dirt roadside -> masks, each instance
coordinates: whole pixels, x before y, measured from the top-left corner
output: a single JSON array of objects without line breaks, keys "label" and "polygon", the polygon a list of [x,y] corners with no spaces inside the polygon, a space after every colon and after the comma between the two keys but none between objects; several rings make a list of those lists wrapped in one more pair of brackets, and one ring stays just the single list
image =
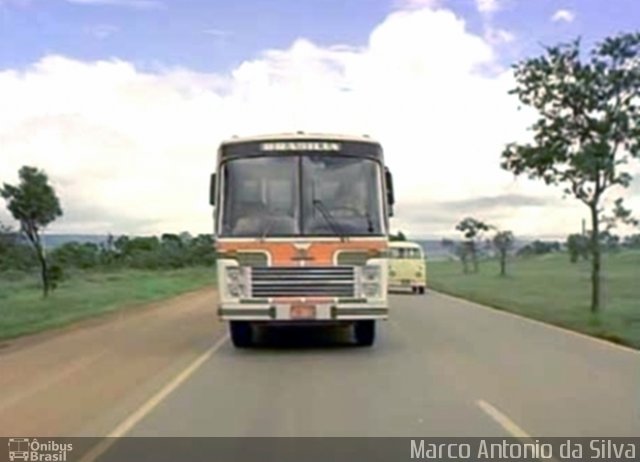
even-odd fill
[{"label": "dirt roadside", "polygon": [[207,349],[224,332],[215,315],[216,295],[213,289],[207,288],[162,301],[81,322],[69,327],[3,343],[5,348],[0,348],[0,436],[103,436],[183,367]]}]

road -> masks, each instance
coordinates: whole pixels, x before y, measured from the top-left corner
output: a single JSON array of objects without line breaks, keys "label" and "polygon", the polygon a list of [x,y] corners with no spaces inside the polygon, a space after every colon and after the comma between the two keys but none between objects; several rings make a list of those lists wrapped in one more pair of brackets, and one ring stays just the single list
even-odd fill
[{"label": "road", "polygon": [[433,292],[422,296],[392,295],[393,319],[379,325],[378,342],[371,348],[350,347],[347,332],[309,330],[301,332],[280,331],[268,333],[261,348],[238,351],[231,346],[223,326],[214,319],[215,293],[209,289],[53,333],[20,340],[0,348],[0,433],[4,436],[38,435],[43,436],[437,436],[635,436],[640,434],[640,353]]}]

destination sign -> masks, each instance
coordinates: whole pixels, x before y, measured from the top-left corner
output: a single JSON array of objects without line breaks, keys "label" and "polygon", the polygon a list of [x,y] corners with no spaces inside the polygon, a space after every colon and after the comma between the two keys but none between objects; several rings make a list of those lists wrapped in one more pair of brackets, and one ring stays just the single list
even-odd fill
[{"label": "destination sign", "polygon": [[260,147],[262,151],[341,151],[341,144],[336,142],[322,142],[294,141],[289,142],[269,142],[261,143]]}]

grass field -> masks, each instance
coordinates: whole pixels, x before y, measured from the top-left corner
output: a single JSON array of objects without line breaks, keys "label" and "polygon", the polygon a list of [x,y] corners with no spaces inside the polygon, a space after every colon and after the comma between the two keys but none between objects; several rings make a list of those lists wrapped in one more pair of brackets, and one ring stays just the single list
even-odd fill
[{"label": "grass field", "polygon": [[47,299],[43,299],[39,281],[36,276],[28,276],[18,273],[0,273],[0,339],[6,339],[55,327],[59,327],[81,319],[164,298],[209,285],[215,283],[215,274],[212,269],[202,268],[187,268],[178,270],[151,271],[137,270],[123,270],[111,272],[80,272],[70,275]]},{"label": "grass field", "polygon": [[640,349],[640,251],[622,251],[604,256],[602,273],[603,305],[600,315],[595,316],[590,314],[590,262],[586,261],[570,264],[567,254],[551,254],[538,257],[516,259],[509,262],[509,276],[500,278],[498,261],[481,262],[480,273],[463,275],[460,262],[429,262],[429,286],[434,289],[487,305],[627,345]]}]

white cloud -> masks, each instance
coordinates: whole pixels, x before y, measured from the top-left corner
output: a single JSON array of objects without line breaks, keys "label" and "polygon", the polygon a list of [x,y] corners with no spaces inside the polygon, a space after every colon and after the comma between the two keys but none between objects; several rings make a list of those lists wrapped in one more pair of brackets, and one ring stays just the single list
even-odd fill
[{"label": "white cloud", "polygon": [[477,10],[481,13],[485,14],[489,14],[494,12],[500,9],[500,5],[499,0],[475,0]]},{"label": "white cloud", "polygon": [[507,30],[498,28],[487,27],[484,34],[485,40],[491,44],[496,45],[511,43],[515,40],[515,35],[511,32]]},{"label": "white cloud", "polygon": [[[0,111],[0,181],[14,182],[20,165],[31,164],[46,169],[59,192],[66,214],[52,229],[64,232],[105,232],[154,233],[174,231],[208,232],[211,228],[211,211],[207,201],[208,181],[219,142],[230,135],[298,130],[367,133],[381,141],[396,181],[398,205],[394,226],[415,235],[451,233],[464,201],[501,196],[557,198],[561,192],[524,180],[514,181],[510,174],[499,169],[499,156],[506,142],[525,138],[530,118],[525,111],[517,111],[515,99],[506,92],[514,86],[510,71],[486,72],[497,67],[493,47],[484,38],[467,32],[464,22],[449,11],[424,9],[394,12],[371,32],[368,44],[361,49],[347,46],[321,47],[301,38],[286,49],[267,50],[258,58],[244,62],[228,75],[194,73],[187,69],[168,69],[155,73],[145,73],[121,60],[82,62],[60,56],[47,56],[27,69],[0,71],[0,101],[12,111]],[[554,199],[555,208],[528,202],[521,207],[475,208],[476,215],[521,234],[551,234],[576,229],[585,213],[580,206]],[[495,203],[482,199],[473,204]],[[447,203],[458,204],[458,208],[447,208]]]},{"label": "white cloud", "polygon": [[558,22],[560,21],[569,23],[573,22],[575,18],[575,14],[572,11],[564,9],[559,9],[561,10],[558,10],[552,15],[551,20],[554,22]]},{"label": "white cloud", "polygon": [[411,9],[432,8],[436,8],[441,6],[444,2],[444,0],[396,0],[396,5],[398,8]]}]

